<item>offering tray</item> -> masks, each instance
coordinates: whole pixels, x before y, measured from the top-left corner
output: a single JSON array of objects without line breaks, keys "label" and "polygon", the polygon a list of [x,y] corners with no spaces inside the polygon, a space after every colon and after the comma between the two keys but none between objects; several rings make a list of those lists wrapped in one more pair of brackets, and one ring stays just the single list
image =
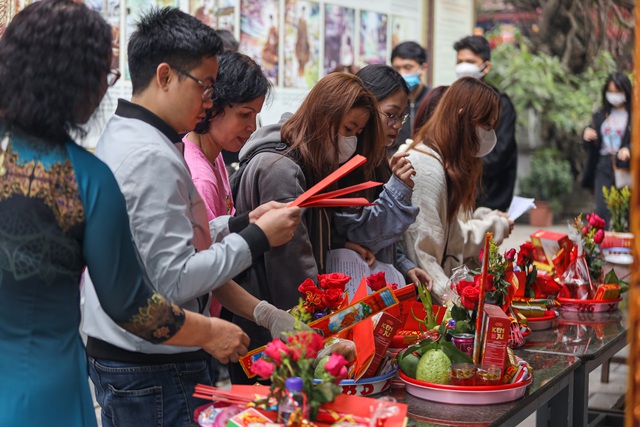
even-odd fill
[{"label": "offering tray", "polygon": [[[342,394],[361,396],[369,396],[381,393],[387,390],[391,387],[391,383],[398,369],[396,367],[391,371],[383,375],[366,378],[363,378],[357,381],[350,379],[346,379],[339,382],[339,385],[342,389]],[[314,382],[319,382],[319,380],[314,380]]]},{"label": "offering tray", "polygon": [[614,300],[585,300],[565,298],[557,298],[557,300],[561,305],[558,309],[562,311],[579,312],[590,312],[594,313],[605,312],[609,312],[617,310],[619,301],[622,301],[622,297]]},{"label": "offering tray", "polygon": [[535,317],[527,318],[527,324],[532,331],[536,331],[548,329],[552,326],[553,321],[555,320],[558,315],[554,310],[546,310],[543,316],[539,317]]},{"label": "offering tray", "polygon": [[406,392],[419,398],[442,403],[464,405],[482,405],[503,403],[512,401],[521,398],[525,393],[528,386],[532,383],[533,379],[531,374],[527,380],[512,384],[504,384],[492,386],[464,386],[436,384],[418,380],[409,377],[403,373],[399,372],[400,379],[406,384]]}]

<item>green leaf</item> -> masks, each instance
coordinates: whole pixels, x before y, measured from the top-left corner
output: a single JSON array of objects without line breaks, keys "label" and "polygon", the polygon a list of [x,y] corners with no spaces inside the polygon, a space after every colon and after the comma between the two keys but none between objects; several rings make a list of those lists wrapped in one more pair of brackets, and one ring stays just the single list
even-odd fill
[{"label": "green leaf", "polygon": [[451,361],[453,363],[473,363],[473,360],[467,355],[460,350],[451,342],[445,342],[440,344],[440,348]]},{"label": "green leaf", "polygon": [[454,320],[459,321],[469,320],[469,313],[464,307],[456,305],[453,305],[451,309],[451,316]]}]

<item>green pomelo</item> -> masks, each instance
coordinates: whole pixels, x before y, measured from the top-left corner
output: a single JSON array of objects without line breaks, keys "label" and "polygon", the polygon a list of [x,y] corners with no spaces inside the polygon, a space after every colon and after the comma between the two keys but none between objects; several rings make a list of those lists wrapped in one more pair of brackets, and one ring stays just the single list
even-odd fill
[{"label": "green pomelo", "polygon": [[420,356],[418,356],[412,353],[409,353],[402,358],[399,363],[399,366],[402,372],[408,376],[415,379],[417,370],[418,364],[420,360]]},{"label": "green pomelo", "polygon": [[325,366],[327,362],[330,358],[330,356],[325,356],[319,361],[314,371],[314,378],[322,378],[322,375],[325,371]]},{"label": "green pomelo", "polygon": [[449,371],[451,364],[450,359],[446,356],[444,352],[438,349],[433,349],[426,352],[421,358],[417,366],[416,379],[419,380],[437,384],[449,384]]}]

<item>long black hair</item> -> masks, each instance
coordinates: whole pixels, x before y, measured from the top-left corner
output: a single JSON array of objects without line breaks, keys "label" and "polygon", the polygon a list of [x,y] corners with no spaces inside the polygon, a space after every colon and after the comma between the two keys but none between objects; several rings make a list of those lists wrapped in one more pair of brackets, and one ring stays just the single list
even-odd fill
[{"label": "long black hair", "polygon": [[68,0],[46,0],[29,5],[14,17],[0,40],[0,116],[11,126],[15,126],[32,135],[57,143],[67,140],[71,131],[76,131],[81,135],[85,133],[80,127],[97,107],[107,87],[106,77],[110,69],[112,53],[112,41],[110,27],[98,13],[88,9],[85,5]]},{"label": "long black hair", "polygon": [[381,101],[393,93],[400,89],[409,95],[410,90],[403,77],[395,70],[387,65],[379,64],[372,64],[366,66],[357,72],[356,74],[372,92],[377,100]]},{"label": "long black hair", "polygon": [[213,106],[206,113],[206,117],[194,127],[196,133],[204,134],[208,131],[209,121],[213,118],[224,115],[225,108],[234,104],[248,103],[262,96],[267,96],[272,86],[260,67],[256,62],[246,55],[236,52],[227,52],[218,57],[219,66],[217,79],[214,85],[214,91],[212,96]]},{"label": "long black hair", "polygon": [[625,104],[625,108],[629,114],[631,114],[632,98],[632,89],[630,80],[623,72],[615,72],[609,75],[602,90],[602,97],[603,105],[606,115],[609,115],[614,106],[606,99],[606,93],[608,90],[609,83],[613,82],[616,88],[624,93],[626,99]]}]

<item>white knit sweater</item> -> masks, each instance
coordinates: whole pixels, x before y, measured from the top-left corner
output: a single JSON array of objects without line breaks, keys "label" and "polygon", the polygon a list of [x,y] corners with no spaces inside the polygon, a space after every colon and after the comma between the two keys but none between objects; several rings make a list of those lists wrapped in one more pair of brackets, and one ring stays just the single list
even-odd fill
[{"label": "white knit sweater", "polygon": [[422,143],[410,152],[409,158],[416,171],[412,200],[413,205],[421,208],[416,221],[408,229],[404,236],[407,257],[429,273],[434,281],[432,295],[441,300],[444,295],[450,292],[448,282],[452,269],[463,264],[467,259],[478,257],[480,250],[483,246],[485,233],[491,231],[497,244],[501,243],[509,229],[509,221],[496,212],[486,208],[478,208],[472,215],[459,211],[457,221],[447,222],[447,194],[446,175],[438,154]]}]

